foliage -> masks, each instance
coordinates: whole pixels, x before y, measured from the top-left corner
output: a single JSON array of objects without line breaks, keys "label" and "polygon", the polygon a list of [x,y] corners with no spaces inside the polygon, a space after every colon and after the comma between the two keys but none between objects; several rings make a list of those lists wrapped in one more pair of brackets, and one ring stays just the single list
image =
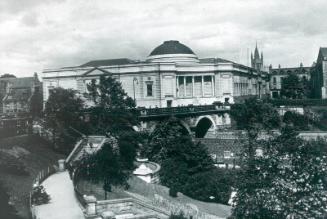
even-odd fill
[{"label": "foliage", "polygon": [[129,155],[125,158],[116,139],[111,138],[109,142],[105,143],[100,150],[95,153],[95,154],[84,157],[78,167],[78,172],[79,176],[92,181],[96,183],[103,182],[103,188],[105,192],[105,197],[107,197],[107,192],[111,192],[111,185],[117,186],[121,185],[127,187],[128,187],[127,181],[134,168],[134,166],[129,163],[135,160],[135,153],[134,156]]},{"label": "foliage", "polygon": [[43,108],[43,100],[42,91],[36,90],[33,94],[30,100],[30,113],[34,119],[36,117],[41,117]]},{"label": "foliage", "polygon": [[77,98],[76,92],[70,89],[56,88],[51,91],[48,100],[45,105],[45,116],[46,126],[51,129],[54,135],[55,147],[56,145],[61,152],[69,153],[72,149],[66,146],[72,145],[76,142],[77,136],[74,136],[73,132],[71,128],[74,128],[80,130],[86,126],[80,125],[82,124],[81,117],[83,109],[83,102],[78,96]]},{"label": "foliage", "polygon": [[42,185],[36,186],[38,187],[33,188],[31,200],[33,205],[40,205],[49,203],[50,199],[50,197],[46,192],[43,186]]},{"label": "foliage", "polygon": [[287,124],[288,125],[292,125],[296,131],[300,131],[309,130],[309,118],[306,117],[308,116],[302,115],[296,112],[288,111],[284,114],[283,118],[283,122]]},{"label": "foliage", "polygon": [[283,78],[282,82],[281,91],[281,96],[284,97],[291,99],[300,99],[304,98],[309,95],[309,83],[307,79],[300,79],[296,74],[292,73],[287,76],[288,77]]},{"label": "foliage", "polygon": [[15,209],[10,203],[10,198],[9,196],[2,185],[0,185],[0,203],[1,209],[0,214],[0,218],[13,219],[19,219],[19,218]]},{"label": "foliage", "polygon": [[237,170],[219,169],[213,169],[208,171],[195,174],[188,178],[188,179],[185,183],[185,187],[183,192],[191,197],[202,201],[209,202],[216,202],[224,204],[228,204],[229,199],[232,191],[232,187],[236,186],[235,185],[236,181]]},{"label": "foliage", "polygon": [[[161,183],[170,188],[170,194],[173,195],[178,192],[181,192],[191,197],[199,200],[223,203],[227,203],[230,195],[234,180],[233,174],[227,170],[217,170],[214,168],[212,159],[207,150],[202,144],[194,142],[189,135],[186,135],[176,118],[172,118],[167,121],[160,123],[151,135],[148,146],[145,150],[150,160],[153,160],[161,164],[161,169],[159,173]],[[209,197],[214,195],[214,199]]]},{"label": "foliage", "polygon": [[178,191],[173,187],[169,188],[169,196],[173,197],[177,197],[177,195]]},{"label": "foliage", "polygon": [[232,105],[231,112],[230,112],[232,117],[236,122],[238,129],[247,131],[250,138],[256,138],[260,131],[266,130],[270,130],[279,127],[280,123],[279,115],[276,109],[272,105],[268,103],[264,103],[260,100],[253,98],[245,100],[244,104],[236,104]]},{"label": "foliage", "polygon": [[109,133],[117,135],[120,131],[124,130],[131,130],[132,126],[137,125],[137,118],[135,109],[135,103],[133,99],[128,96],[126,92],[122,89],[121,83],[116,80],[111,76],[101,76],[98,84],[96,80],[92,80],[90,84],[88,84],[88,89],[89,93],[93,100],[95,106],[89,109],[90,115],[90,122],[89,124],[90,132],[105,135]]},{"label": "foliage", "polygon": [[4,73],[6,74],[1,75],[0,78],[16,78],[16,76],[12,74]]},{"label": "foliage", "polygon": [[269,141],[261,142],[264,149],[264,153],[262,157],[256,157],[254,161],[254,167],[251,171],[245,167],[241,170],[239,182],[237,185],[237,194],[235,200],[236,205],[233,210],[233,216],[237,218],[285,218],[291,214],[297,218],[321,218],[326,213],[327,205],[327,182],[325,176],[327,165],[326,141],[320,140],[307,142],[307,141],[297,138],[294,131],[288,127],[283,131],[281,136]]},{"label": "foliage", "polygon": [[188,219],[183,215],[185,214],[181,213],[177,215],[173,214],[170,215],[169,219]]}]

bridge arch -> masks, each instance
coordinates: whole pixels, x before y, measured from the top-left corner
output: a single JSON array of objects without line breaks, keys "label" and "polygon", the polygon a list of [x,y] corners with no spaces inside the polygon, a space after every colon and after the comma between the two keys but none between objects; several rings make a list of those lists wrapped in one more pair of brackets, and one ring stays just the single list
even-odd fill
[{"label": "bridge arch", "polygon": [[216,124],[215,126],[215,121],[209,116],[201,116],[203,117],[199,117],[196,123],[195,128],[195,137],[198,138],[204,138],[207,133],[208,133],[209,129],[211,129],[215,130]]}]

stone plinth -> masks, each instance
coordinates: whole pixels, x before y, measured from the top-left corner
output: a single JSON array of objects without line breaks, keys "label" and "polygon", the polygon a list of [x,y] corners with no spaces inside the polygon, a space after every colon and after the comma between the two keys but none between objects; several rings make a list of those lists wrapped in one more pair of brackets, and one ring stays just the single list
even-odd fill
[{"label": "stone plinth", "polygon": [[61,160],[58,160],[59,171],[62,171],[60,172],[65,171],[65,160],[63,159],[59,159]]},{"label": "stone plinth", "polygon": [[93,196],[84,196],[85,202],[87,203],[86,208],[86,214],[87,216],[91,216],[96,214],[96,205],[97,199]]}]

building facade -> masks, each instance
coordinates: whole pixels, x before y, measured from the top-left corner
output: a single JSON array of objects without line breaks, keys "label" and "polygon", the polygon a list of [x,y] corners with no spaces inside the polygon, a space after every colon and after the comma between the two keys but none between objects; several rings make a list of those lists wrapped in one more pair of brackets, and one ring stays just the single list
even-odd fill
[{"label": "building facade", "polygon": [[130,97],[134,98],[138,107],[154,108],[155,107],[168,107],[211,104],[216,101],[233,103],[245,97],[252,96],[259,96],[269,94],[269,81],[268,72],[263,71],[220,58],[209,58],[201,59],[188,47],[177,41],[166,41],[154,49],[145,61],[139,61],[128,59],[95,60],[76,67],[53,69],[48,69],[43,71],[43,90],[44,102],[48,99],[51,89],[57,87],[68,88],[76,90],[87,97],[87,85],[93,79],[98,80],[101,75],[111,75],[121,82],[123,88]]},{"label": "building facade", "polygon": [[312,69],[311,76],[311,85],[313,89],[313,97],[316,98],[326,99],[327,97],[327,48],[325,47],[324,49],[322,46],[319,50],[318,57],[315,65]]},{"label": "building facade", "polygon": [[298,76],[300,80],[305,81],[303,80],[310,81],[312,67],[304,67],[302,63],[297,67],[283,68],[281,68],[280,64],[278,68],[272,68],[272,66],[269,67],[270,79],[270,89],[271,97],[274,98],[279,98],[280,96],[280,90],[281,92],[283,78],[284,78],[291,74],[294,74]]},{"label": "building facade", "polygon": [[42,90],[42,84],[35,73],[34,77],[29,77],[17,78],[13,77],[9,78],[0,78],[0,89],[2,94],[1,105],[1,109],[0,113],[7,115],[15,115],[23,113],[30,113],[31,102],[32,96],[38,92],[41,96]]}]

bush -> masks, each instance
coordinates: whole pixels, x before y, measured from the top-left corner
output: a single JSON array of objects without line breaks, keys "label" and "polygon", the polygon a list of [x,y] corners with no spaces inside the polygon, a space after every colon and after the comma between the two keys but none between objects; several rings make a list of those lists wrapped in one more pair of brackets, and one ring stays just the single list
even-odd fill
[{"label": "bush", "polygon": [[171,214],[169,218],[170,219],[187,219],[186,216],[185,218],[183,213],[181,213],[177,215],[175,214]]},{"label": "bush", "polygon": [[32,196],[32,204],[36,205],[40,205],[49,203],[50,199],[50,197],[46,192],[43,186],[41,185],[39,186],[38,186],[33,189]]},{"label": "bush", "polygon": [[174,198],[177,197],[177,193],[178,191],[173,187],[169,189],[169,196],[174,197]]},{"label": "bush", "polygon": [[237,170],[215,169],[209,171],[201,173],[196,174],[190,177],[188,181],[186,182],[182,192],[187,195],[191,197],[202,201],[209,202],[215,202],[224,204],[228,204],[229,199],[232,191],[232,187],[234,187],[236,182]]}]

